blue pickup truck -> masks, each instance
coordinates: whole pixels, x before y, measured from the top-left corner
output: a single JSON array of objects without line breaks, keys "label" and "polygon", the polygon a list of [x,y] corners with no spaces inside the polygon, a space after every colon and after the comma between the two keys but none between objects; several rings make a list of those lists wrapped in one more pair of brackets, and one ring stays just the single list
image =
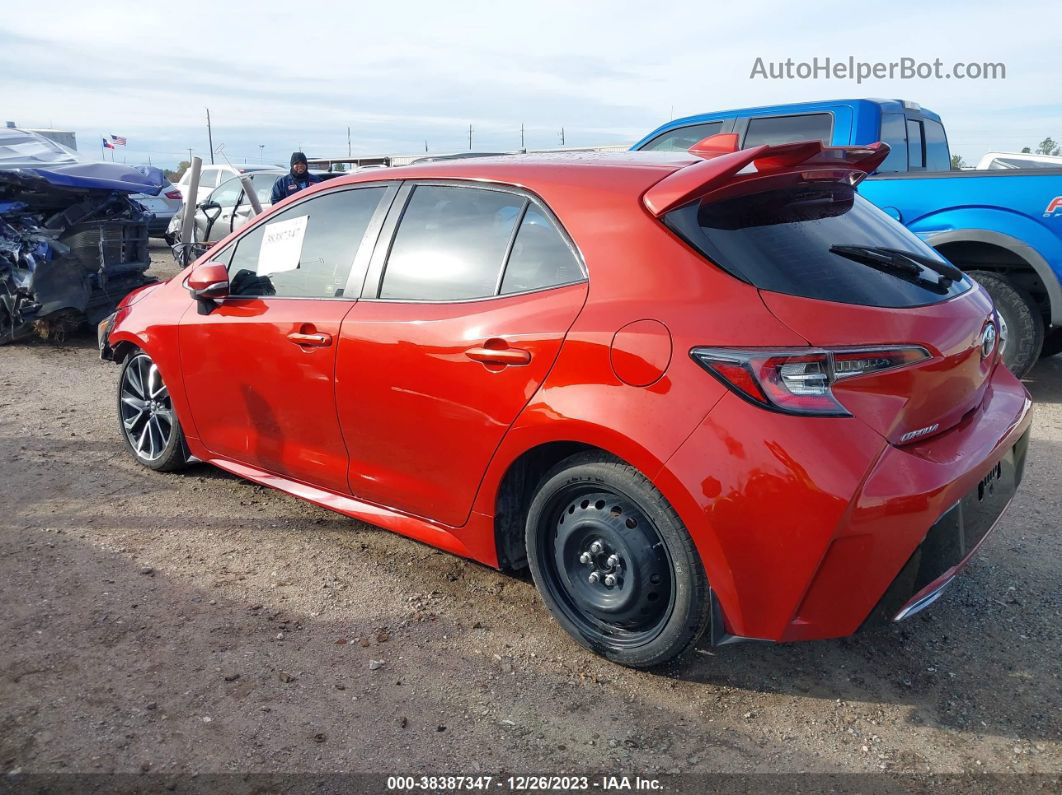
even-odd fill
[{"label": "blue pickup truck", "polygon": [[635,150],[683,151],[704,138],[719,133],[737,133],[742,147],[820,139],[825,145],[857,145],[885,141],[892,152],[875,173],[861,183],[860,192],[983,285],[993,298],[1008,332],[1004,360],[1019,377],[1027,373],[1039,357],[1062,352],[1062,169],[1037,168],[990,171],[952,170],[947,137],[939,116],[909,101],[858,99],[795,104],[714,112],[674,120],[653,131],[631,148]]}]

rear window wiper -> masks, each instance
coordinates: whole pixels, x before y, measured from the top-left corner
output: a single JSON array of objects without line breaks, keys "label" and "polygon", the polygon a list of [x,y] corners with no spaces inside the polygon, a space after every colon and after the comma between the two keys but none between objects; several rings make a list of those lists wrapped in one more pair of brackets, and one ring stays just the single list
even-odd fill
[{"label": "rear window wiper", "polygon": [[[934,291],[943,294],[947,292],[952,283],[962,279],[961,271],[945,262],[915,253],[892,248],[844,245],[835,245],[830,248],[830,252],[881,271],[890,273],[925,286]],[[928,278],[927,270],[935,274],[936,278]]]}]

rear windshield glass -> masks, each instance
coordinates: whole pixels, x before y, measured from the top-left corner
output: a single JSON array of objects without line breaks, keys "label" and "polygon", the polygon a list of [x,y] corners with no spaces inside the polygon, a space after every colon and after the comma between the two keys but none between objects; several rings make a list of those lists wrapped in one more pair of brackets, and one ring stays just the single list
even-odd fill
[{"label": "rear windshield glass", "polygon": [[953,282],[936,271],[937,265],[948,271],[947,261],[898,223],[856,193],[853,187],[835,182],[823,185],[802,185],[710,203],[695,202],[666,214],[665,223],[706,257],[735,276],[761,289],[821,300],[881,307],[911,307],[935,303],[965,292],[971,285],[965,277]]}]

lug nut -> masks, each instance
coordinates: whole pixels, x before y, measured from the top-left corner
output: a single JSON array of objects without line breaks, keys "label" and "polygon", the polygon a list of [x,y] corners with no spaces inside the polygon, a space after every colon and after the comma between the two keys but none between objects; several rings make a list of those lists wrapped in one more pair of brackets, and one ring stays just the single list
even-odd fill
[{"label": "lug nut", "polygon": [[612,554],[607,558],[606,565],[611,568],[615,568],[620,565],[621,561],[618,555]]},{"label": "lug nut", "polygon": [[600,576],[598,572],[594,571],[589,575],[588,580],[590,584],[595,584],[599,582]]},{"label": "lug nut", "polygon": [[609,573],[604,579],[604,584],[609,587],[613,587],[616,584],[617,580],[615,576]]},{"label": "lug nut", "polygon": [[585,552],[581,554],[579,559],[582,564],[586,565],[590,565],[593,560],[592,556],[589,552]]},{"label": "lug nut", "polygon": [[598,541],[594,541],[590,547],[590,551],[595,554],[600,554],[603,550],[602,544]]}]

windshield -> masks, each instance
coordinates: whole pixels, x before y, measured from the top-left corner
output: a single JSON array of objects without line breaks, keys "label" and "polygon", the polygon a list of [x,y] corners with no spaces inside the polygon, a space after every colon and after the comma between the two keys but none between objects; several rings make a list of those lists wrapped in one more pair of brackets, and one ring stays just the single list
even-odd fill
[{"label": "windshield", "polygon": [[16,163],[37,164],[68,164],[79,162],[77,155],[72,151],[42,136],[19,132],[0,137],[0,166]]},{"label": "windshield", "polygon": [[[965,292],[971,286],[939,254],[844,183],[807,184],[715,202],[693,203],[666,214],[665,223],[706,257],[735,276],[764,290],[823,300],[880,307],[911,307],[935,303]],[[943,272],[960,278],[940,278]]]}]

